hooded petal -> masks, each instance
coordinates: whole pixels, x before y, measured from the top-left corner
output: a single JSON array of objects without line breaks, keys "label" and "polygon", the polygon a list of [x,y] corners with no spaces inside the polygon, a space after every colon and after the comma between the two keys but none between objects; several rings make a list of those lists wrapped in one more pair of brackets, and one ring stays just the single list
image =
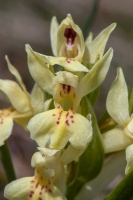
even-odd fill
[{"label": "hooded petal", "polygon": [[108,153],[122,150],[124,149],[131,144],[132,144],[133,141],[127,136],[126,135],[123,129],[117,128],[115,128],[111,130],[102,134],[103,143],[104,145],[105,153]]},{"label": "hooded petal", "polygon": [[25,94],[17,83],[13,81],[7,80],[1,80],[0,78],[0,89],[5,95],[6,93],[6,95],[14,108],[18,111],[23,113],[28,111],[31,110],[31,104],[29,96],[26,95],[28,94]]},{"label": "hooded petal", "polygon": [[[70,14],[68,14],[66,18],[66,19],[63,20],[58,29],[57,36],[57,52],[59,56],[69,57],[70,58],[74,58],[74,57],[80,62],[82,62],[82,58],[84,53],[85,47],[83,35],[81,30],[74,22]],[[70,44],[71,42],[71,46]]]},{"label": "hooded petal", "polygon": [[26,45],[26,51],[28,55],[28,65],[31,75],[33,78],[38,84],[42,89],[50,94],[52,94],[52,83],[54,76],[52,72],[50,71],[45,62],[43,58],[33,51],[29,45]]},{"label": "hooded petal", "polygon": [[[88,44],[88,37],[86,41],[86,42],[88,54],[88,62],[87,60],[85,61],[91,64],[94,64],[98,57],[101,58],[103,56],[106,45],[106,44],[111,33],[115,28],[116,27],[116,23],[114,23],[112,24],[103,30],[93,41]],[[90,36],[91,35],[87,36],[90,37]]]},{"label": "hooded petal", "polygon": [[31,189],[31,187],[30,182],[32,181],[32,177],[25,177],[27,178],[22,178],[14,181],[8,184],[5,188],[4,193],[4,197],[5,197],[10,200],[29,200],[30,198],[29,193]]},{"label": "hooded petal", "polygon": [[61,149],[67,144],[68,140],[69,140],[72,145],[76,148],[80,149],[85,148],[87,144],[91,141],[92,135],[90,121],[81,115],[76,113],[74,114],[71,110],[67,111],[63,111],[61,108],[57,108],[52,110],[41,113],[33,117],[30,121],[28,125],[28,128],[31,134],[31,138],[35,140],[38,144],[39,146],[43,147],[48,143],[50,147],[50,148]]},{"label": "hooded petal", "polygon": [[117,72],[117,76],[112,85],[110,90],[109,91],[107,98],[106,105],[107,110],[110,116],[119,124],[124,126],[129,119],[128,96],[128,91],[127,87],[122,70],[121,68],[118,68]]},{"label": "hooded petal", "polygon": [[57,18],[54,16],[51,21],[50,32],[50,37],[51,41],[52,51],[54,55],[54,56],[58,56],[57,51],[57,33],[59,25],[57,21]]},{"label": "hooded petal", "polygon": [[2,146],[7,139],[8,139],[12,132],[13,126],[13,121],[12,116],[10,112],[10,110],[0,110],[0,146]]},{"label": "hooded petal", "polygon": [[111,61],[113,54],[113,50],[111,49],[109,49],[107,53],[96,63],[90,71],[91,72],[89,72],[84,76],[79,85],[79,90],[80,96],[81,98],[86,95],[88,94],[97,88],[104,80],[109,69]]},{"label": "hooded petal", "polygon": [[127,165],[125,170],[125,174],[128,174],[133,168],[133,144],[129,146],[126,148],[126,157]]}]

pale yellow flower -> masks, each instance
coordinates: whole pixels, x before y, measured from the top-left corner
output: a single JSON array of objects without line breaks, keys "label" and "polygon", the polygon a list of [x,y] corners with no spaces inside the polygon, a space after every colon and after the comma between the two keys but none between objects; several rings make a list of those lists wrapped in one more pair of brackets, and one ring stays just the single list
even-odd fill
[{"label": "pale yellow flower", "polygon": [[33,156],[31,161],[32,167],[35,167],[35,175],[32,177],[21,178],[17,180],[13,181],[6,186],[4,191],[4,195],[7,199],[12,200],[40,200],[44,200],[48,199],[54,200],[52,199],[59,200],[64,200],[66,199],[62,192],[54,185],[56,180],[58,179],[58,176],[62,175],[62,183],[61,181],[59,185],[64,184],[63,176],[64,178],[65,174],[59,174],[59,172],[57,171],[64,170],[61,165],[59,160],[60,156],[60,152],[56,150],[52,150],[44,148],[45,149],[40,149],[40,152],[36,152]]},{"label": "pale yellow flower", "polygon": [[30,131],[32,139],[36,140],[39,146],[43,147],[47,145],[51,148],[61,149],[64,148],[68,141],[69,141],[72,147],[68,149],[74,149],[74,147],[77,151],[80,149],[83,151],[91,140],[92,138],[92,130],[90,117],[86,118],[78,113],[78,109],[80,104],[81,99],[86,95],[96,89],[103,81],[108,71],[113,54],[111,49],[99,60],[90,72],[88,72],[80,81],[77,76],[69,72],[63,71],[53,74],[48,67],[44,62],[43,58],[41,57],[35,52],[27,45],[26,50],[28,54],[28,64],[30,72],[33,78],[40,86],[45,91],[52,95],[55,102],[55,108],[51,110],[41,113],[33,117],[28,124],[28,128]]},{"label": "pale yellow flower", "polygon": [[20,75],[16,68],[10,63],[7,57],[6,58],[6,59],[8,66],[9,71],[14,75],[18,83],[14,81],[8,80],[4,80],[0,79],[0,90],[4,93],[11,104],[12,106],[6,109],[1,109],[0,112],[0,146],[4,144],[5,140],[11,135],[13,126],[13,120],[14,120],[18,123],[25,128],[30,118],[37,113],[38,113],[43,109],[44,99],[44,93],[40,87],[36,84],[35,85],[32,91],[31,95],[28,93]]},{"label": "pale yellow flower", "polygon": [[113,120],[117,122],[118,125],[114,128],[107,132],[106,132],[102,135],[103,139],[104,146],[105,150],[106,153],[113,152],[125,149],[127,147],[131,144],[133,144],[133,116],[129,114],[128,92],[127,86],[125,81],[123,73],[121,68],[118,69],[118,74],[115,80],[112,85],[107,97],[107,102],[106,104],[108,113],[109,113]]}]

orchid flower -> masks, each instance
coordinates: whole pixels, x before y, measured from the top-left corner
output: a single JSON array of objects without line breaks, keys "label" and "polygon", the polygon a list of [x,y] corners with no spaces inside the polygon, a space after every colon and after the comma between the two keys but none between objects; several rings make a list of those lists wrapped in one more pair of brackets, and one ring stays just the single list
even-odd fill
[{"label": "orchid flower", "polygon": [[8,66],[9,71],[14,75],[18,83],[14,81],[8,80],[4,80],[0,79],[0,90],[5,94],[12,106],[8,108],[0,110],[0,146],[4,144],[4,143],[8,138],[11,135],[13,127],[13,120],[15,121],[25,128],[30,118],[37,113],[38,113],[42,110],[44,102],[44,93],[40,87],[36,84],[35,85],[31,94],[31,95],[28,93],[20,75],[16,68],[11,64],[7,57],[6,58],[6,59]]},{"label": "orchid flower", "polygon": [[71,58],[75,58],[73,59],[80,61],[78,62],[82,62],[82,58],[85,50],[85,45],[83,35],[81,30],[78,25],[75,24],[70,14],[68,14],[66,18],[66,19],[63,20],[60,25],[58,23],[56,17],[53,17],[51,23],[51,29],[50,34],[51,38],[51,42],[53,53],[55,56]]},{"label": "orchid flower", "polygon": [[130,117],[129,112],[128,93],[128,91],[124,76],[121,68],[119,68],[117,73],[118,73],[116,78],[112,85],[107,97],[107,102],[106,104],[107,110],[109,114],[112,118],[118,125],[110,131],[106,132],[102,135],[103,139],[104,147],[106,153],[113,152],[125,149],[127,147],[132,144],[133,144],[133,118],[132,114]]},{"label": "orchid flower", "polygon": [[[58,189],[58,187],[54,185],[56,181],[60,175],[58,171],[62,170],[63,169],[60,162],[60,151],[56,150],[53,150],[45,148],[39,148],[40,151],[35,153],[32,158],[31,163],[32,167],[35,167],[35,175],[31,177],[20,178],[20,179],[13,181],[6,186],[4,191],[4,195],[7,199],[12,200],[40,200],[51,199],[60,200],[64,200],[66,199],[62,192]],[[64,184],[64,180],[62,179],[62,184]],[[63,177],[66,175],[62,174],[62,178]]]},{"label": "orchid flower", "polygon": [[105,55],[95,66],[92,70],[85,75],[81,81],[79,81],[77,76],[69,72],[63,71],[58,72],[55,74],[53,74],[44,62],[42,58],[27,45],[26,50],[28,54],[28,64],[30,72],[33,78],[40,86],[45,91],[52,95],[55,102],[55,108],[51,110],[35,115],[30,121],[28,125],[28,128],[31,134],[31,138],[37,142],[39,146],[43,147],[47,145],[51,148],[60,149],[64,148],[68,141],[69,141],[73,148],[78,149],[85,149],[88,144],[92,138],[92,131],[91,120],[86,118],[80,114],[78,114],[78,110],[80,103],[81,99],[86,95],[96,89],[103,81],[106,75],[109,68],[113,53],[111,48]]},{"label": "orchid flower", "polygon": [[[48,59],[48,64],[53,65],[58,64],[71,71],[75,71],[76,70],[82,72],[88,72],[87,68],[92,68],[93,65],[103,56],[106,45],[106,44],[111,33],[115,28],[117,23],[113,23],[109,26],[103,30],[101,32],[93,41],[92,37],[92,33],[91,32],[85,41],[84,40],[82,32],[78,26],[74,23],[72,18],[70,14],[68,14],[66,19],[64,19],[60,25],[58,23],[56,17],[53,17],[51,23],[51,41],[53,53],[56,57],[46,56],[39,54],[43,57]],[[87,67],[86,69],[85,66]]]}]

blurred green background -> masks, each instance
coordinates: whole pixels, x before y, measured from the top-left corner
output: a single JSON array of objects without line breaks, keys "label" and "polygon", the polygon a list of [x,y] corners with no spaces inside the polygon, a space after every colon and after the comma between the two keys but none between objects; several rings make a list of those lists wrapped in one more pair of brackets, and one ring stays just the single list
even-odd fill
[{"label": "blurred green background", "polygon": [[[105,110],[105,101],[108,89],[116,75],[116,68],[120,66],[123,68],[127,84],[131,86],[133,85],[133,1],[129,0],[114,0],[110,1],[104,0],[99,1],[87,0],[68,0],[64,1],[54,0],[0,0],[0,78],[5,79],[10,79],[14,80],[13,76],[8,71],[4,56],[8,55],[11,62],[19,70],[28,89],[30,91],[34,83],[28,71],[26,54],[25,49],[25,44],[29,43],[34,50],[47,55],[52,55],[50,40],[50,22],[52,17],[56,16],[59,23],[66,17],[67,13],[71,13],[74,20],[83,30],[87,27],[90,27],[85,31],[91,31],[94,33],[94,37],[103,29],[112,23],[117,21],[117,26],[114,32],[112,33],[108,42],[106,50],[110,47],[113,47],[114,53],[112,64],[106,79],[102,85],[99,99],[95,109],[98,116]],[[12,155],[15,169],[17,177],[30,176],[34,172],[30,165],[30,160],[32,155],[36,149],[36,145],[24,131],[20,127],[16,125],[13,134],[8,141]],[[3,200],[3,188],[7,181],[1,162],[0,167],[0,200]],[[5,104],[3,98],[0,96],[1,109]],[[94,5],[94,1],[96,6],[90,22],[90,14],[92,14],[92,9]]]}]

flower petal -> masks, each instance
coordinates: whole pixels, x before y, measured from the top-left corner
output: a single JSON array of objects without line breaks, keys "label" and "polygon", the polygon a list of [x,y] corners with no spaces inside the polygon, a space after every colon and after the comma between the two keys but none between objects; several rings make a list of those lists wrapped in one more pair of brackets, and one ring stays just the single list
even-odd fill
[{"label": "flower petal", "polygon": [[27,93],[27,95],[29,95],[26,88],[24,83],[18,71],[10,62],[8,58],[8,56],[5,56],[6,61],[8,66],[9,71],[14,75],[17,81],[25,93]]},{"label": "flower petal", "polygon": [[106,105],[107,110],[110,116],[119,124],[124,126],[125,124],[126,126],[126,122],[129,118],[128,97],[128,91],[127,87],[122,70],[121,68],[118,68],[117,72],[117,76],[112,85],[110,90],[109,91],[107,98]]},{"label": "flower petal", "polygon": [[[58,113],[64,113],[59,109],[54,109],[36,115],[31,119],[27,127],[29,127],[28,128],[30,132],[32,140],[33,139],[37,142],[40,147],[45,147],[48,142],[50,143],[50,148],[60,149],[64,147],[68,141],[70,135],[67,131],[67,126],[64,122],[64,119],[61,120],[61,122],[60,124],[58,119],[61,118],[61,115]],[[63,118],[66,114],[66,112],[65,112],[62,117]]]},{"label": "flower petal", "polygon": [[79,149],[75,148],[70,144],[68,147],[63,153],[61,157],[61,161],[62,161],[64,165],[66,165],[73,161],[77,160],[82,154],[85,150],[86,149]]},{"label": "flower petal", "polygon": [[4,192],[4,197],[5,197],[10,200],[28,200],[30,199],[29,195],[28,195],[31,189],[30,181],[32,180],[32,177],[25,177],[27,178],[23,178],[13,181],[6,186]]},{"label": "flower petal", "polygon": [[133,141],[128,137],[126,135],[123,129],[117,128],[115,128],[103,134],[102,135],[103,142],[105,151],[105,153],[108,153],[122,150],[124,149],[131,144],[132,144]]},{"label": "flower petal", "polygon": [[49,99],[45,101],[43,107],[42,112],[47,111],[50,109],[50,106],[52,102],[52,99]]},{"label": "flower petal", "polygon": [[[91,43],[87,44],[88,54],[88,61],[90,64],[94,64],[98,56],[99,56],[100,59],[103,56],[106,44],[111,33],[115,28],[116,27],[116,23],[112,23],[112,24],[103,30]],[[87,40],[88,42],[88,39]]]},{"label": "flower petal", "polygon": [[57,21],[57,18],[54,16],[51,21],[50,32],[50,37],[51,41],[52,51],[55,57],[56,55],[57,57],[57,33],[59,25]]},{"label": "flower petal", "polygon": [[33,88],[31,94],[31,103],[35,113],[36,113],[36,114],[41,112],[42,111],[45,99],[45,93],[40,87],[37,83],[36,83]]},{"label": "flower petal", "polygon": [[50,65],[54,65],[56,64],[62,66],[67,70],[71,71],[72,72],[88,72],[89,70],[83,65],[74,58],[59,57],[55,57],[49,56],[47,57],[48,61],[49,66]]},{"label": "flower petal", "polygon": [[96,63],[90,71],[91,72],[89,72],[84,76],[79,85],[80,96],[81,98],[94,90],[103,82],[109,69],[111,60],[113,55],[113,50],[111,49],[109,49],[107,53]]},{"label": "flower petal", "polygon": [[26,45],[26,49],[28,56],[28,66],[31,74],[33,78],[38,84],[42,89],[50,94],[52,94],[52,83],[54,76],[53,74],[46,65],[46,64],[43,58],[38,54],[32,50],[30,46],[28,45]]},{"label": "flower petal", "polygon": [[65,196],[63,194],[57,187],[53,185],[51,188],[51,192],[47,193],[43,193],[42,196],[42,200],[67,200]]},{"label": "flower petal", "polygon": [[75,113],[74,118],[74,122],[73,124],[69,126],[68,130],[71,134],[71,136],[69,140],[69,141],[74,148],[81,149],[85,149],[88,143],[90,143],[92,139],[93,134],[92,130],[92,126],[91,121],[88,120],[88,119],[81,115],[77,113]]},{"label": "flower petal", "polygon": [[7,111],[9,110],[0,110],[0,146],[2,146],[7,139],[8,139],[12,132],[13,126],[13,120],[10,112]]},{"label": "flower petal", "polygon": [[18,111],[23,113],[28,111],[31,110],[31,104],[29,96],[26,95],[28,94],[25,94],[17,83],[13,81],[7,80],[1,80],[0,78],[0,90],[7,96],[14,108]]},{"label": "flower petal", "polygon": [[129,146],[126,148],[126,157],[127,165],[125,170],[125,174],[128,174],[133,168],[133,144]]},{"label": "flower petal", "polygon": [[63,111],[61,108],[57,108],[52,110],[41,113],[33,117],[30,121],[28,125],[28,128],[31,134],[31,138],[35,140],[38,144],[39,146],[44,147],[48,142],[50,147],[50,148],[61,149],[65,146],[68,141],[69,140],[72,145],[76,148],[80,149],[85,148],[87,144],[91,141],[92,137],[92,129],[90,121],[81,115],[76,113],[75,115],[71,110],[67,111]]}]

